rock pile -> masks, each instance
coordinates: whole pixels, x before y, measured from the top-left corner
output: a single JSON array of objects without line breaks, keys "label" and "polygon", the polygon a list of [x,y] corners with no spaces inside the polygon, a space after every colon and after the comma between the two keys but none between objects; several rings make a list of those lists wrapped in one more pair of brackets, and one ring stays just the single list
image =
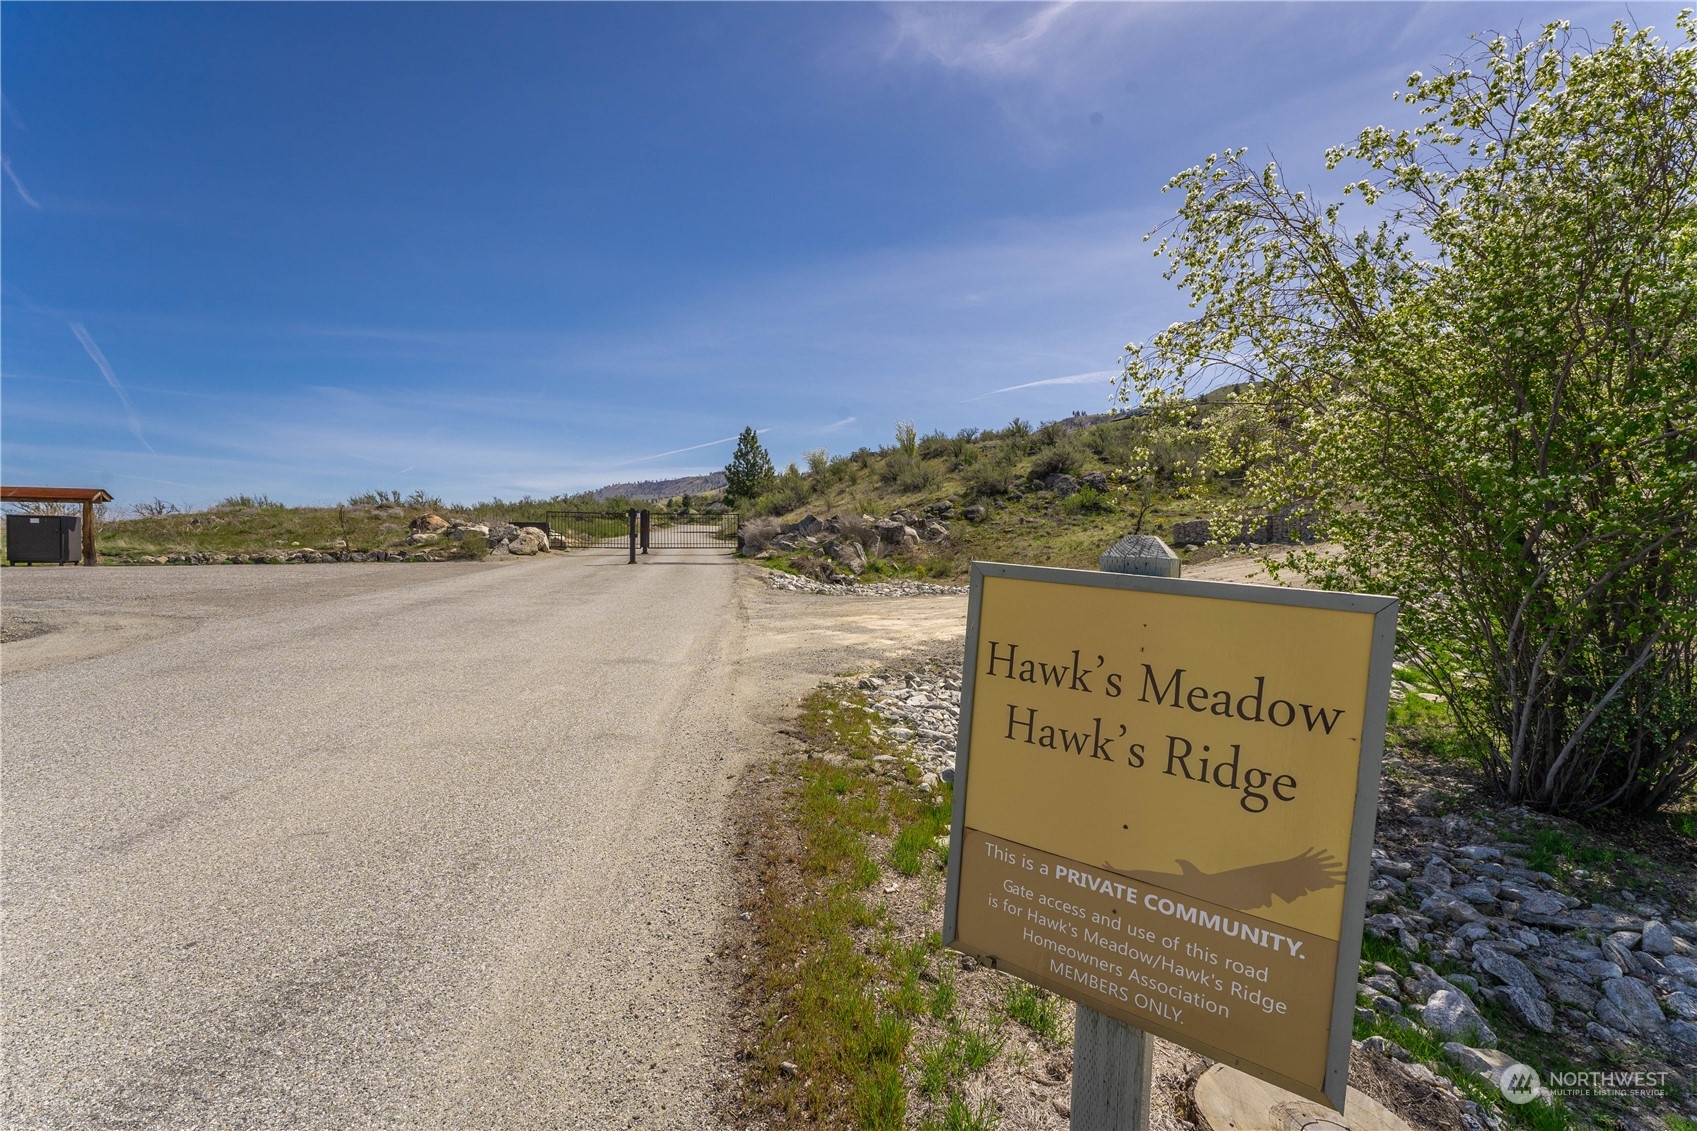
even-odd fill
[{"label": "rock pile", "polygon": [[406,540],[409,545],[426,545],[438,542],[445,537],[456,542],[474,536],[480,536],[487,540],[492,553],[530,556],[551,551],[548,534],[541,527],[516,525],[510,522],[478,523],[460,519],[446,520],[435,514],[424,514],[413,519],[409,525],[412,532]]},{"label": "rock pile", "polygon": [[883,730],[884,736],[899,741],[910,741],[914,745],[911,761],[920,771],[920,788],[930,793],[940,782],[953,781],[960,708],[961,681],[958,674],[953,675],[934,670],[923,670],[898,676],[867,676],[858,681],[858,688],[867,693],[871,704],[888,724]]},{"label": "rock pile", "polygon": [[953,513],[953,504],[947,500],[931,504],[922,510],[898,509],[882,520],[868,515],[832,516],[825,520],[811,514],[796,522],[777,524],[775,531],[759,519],[744,524],[738,531],[738,550],[761,561],[780,553],[798,554],[792,563],[813,581],[848,586],[865,571],[868,559],[915,552],[923,543],[947,543],[951,534],[943,518]]},{"label": "rock pile", "polygon": [[535,526],[518,526],[509,522],[493,523],[483,531],[493,554],[503,553],[526,556],[551,552],[550,540],[546,532]]},{"label": "rock pile", "polygon": [[963,595],[970,587],[941,585],[905,579],[894,579],[877,582],[856,582],[851,584],[818,582],[809,578],[768,570],[765,579],[769,588],[785,591],[836,596],[894,597],[945,596]]},{"label": "rock pile", "polygon": [[1041,488],[1052,492],[1062,499],[1076,494],[1082,487],[1089,487],[1098,491],[1106,491],[1109,485],[1106,473],[1101,471],[1091,471],[1077,477],[1059,472],[1049,474],[1038,481]]},{"label": "rock pile", "polygon": [[[441,554],[431,555],[431,549],[477,536],[487,539],[491,554],[534,555],[552,550],[547,533],[541,529],[504,522],[489,524],[459,519],[447,520],[436,514],[421,514],[410,521],[404,549],[361,551],[307,547],[238,553],[199,552],[141,556],[119,559],[127,564],[285,564],[347,562],[393,562],[442,560]],[[385,526],[385,530],[398,530],[398,526]]]},{"label": "rock pile", "polygon": [[1398,978],[1377,969],[1361,986],[1374,1010],[1417,1019],[1434,1033],[1484,1047],[1495,1045],[1497,1036],[1481,1018],[1474,1000],[1495,1001],[1518,1026],[1548,1034],[1563,1030],[1590,1043],[1623,1049],[1636,1042],[1681,1066],[1697,1066],[1697,925],[1672,918],[1667,904],[1648,901],[1627,909],[1583,901],[1558,889],[1556,879],[1516,858],[1513,846],[1470,842],[1481,830],[1463,817],[1420,817],[1425,833],[1409,843],[1375,848],[1369,885],[1367,932],[1470,972],[1442,975],[1416,962],[1413,976]]}]

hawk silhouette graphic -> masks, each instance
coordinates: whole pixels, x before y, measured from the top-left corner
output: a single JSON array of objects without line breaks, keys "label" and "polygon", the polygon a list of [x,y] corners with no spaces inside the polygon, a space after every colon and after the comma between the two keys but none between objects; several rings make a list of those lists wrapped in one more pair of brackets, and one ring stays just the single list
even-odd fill
[{"label": "hawk silhouette graphic", "polygon": [[1237,910],[1248,911],[1272,906],[1274,896],[1288,904],[1310,893],[1342,885],[1344,881],[1344,868],[1330,853],[1311,848],[1286,860],[1249,866],[1213,873],[1202,872],[1187,860],[1176,860],[1180,873],[1133,871],[1121,873],[1132,878],[1194,896]]}]

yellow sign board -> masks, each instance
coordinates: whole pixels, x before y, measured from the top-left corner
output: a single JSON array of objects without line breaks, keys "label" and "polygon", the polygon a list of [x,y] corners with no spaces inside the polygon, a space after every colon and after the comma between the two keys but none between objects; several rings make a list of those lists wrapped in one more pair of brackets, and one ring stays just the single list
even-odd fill
[{"label": "yellow sign board", "polygon": [[945,930],[945,942],[1096,1010],[1261,1076],[1291,1091],[1341,1107],[1346,1086],[1355,979],[1394,638],[1396,602],[1389,598],[975,562],[973,569]]}]

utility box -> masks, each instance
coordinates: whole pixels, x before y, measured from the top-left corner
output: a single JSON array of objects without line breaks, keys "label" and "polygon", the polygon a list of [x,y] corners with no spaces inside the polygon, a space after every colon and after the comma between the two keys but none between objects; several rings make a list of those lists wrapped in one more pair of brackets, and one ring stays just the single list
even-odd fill
[{"label": "utility box", "polygon": [[80,559],[80,518],[75,516],[19,514],[8,514],[6,520],[7,559],[11,563],[69,563]]}]

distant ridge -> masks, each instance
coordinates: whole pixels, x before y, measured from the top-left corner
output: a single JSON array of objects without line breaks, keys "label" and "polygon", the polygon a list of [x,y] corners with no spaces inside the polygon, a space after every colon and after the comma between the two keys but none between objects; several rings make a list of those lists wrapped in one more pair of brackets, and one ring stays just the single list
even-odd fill
[{"label": "distant ridge", "polygon": [[724,489],[727,481],[723,472],[716,471],[710,474],[663,480],[620,483],[605,486],[591,493],[598,500],[620,497],[643,500],[654,500],[670,498],[686,494],[695,495]]}]

